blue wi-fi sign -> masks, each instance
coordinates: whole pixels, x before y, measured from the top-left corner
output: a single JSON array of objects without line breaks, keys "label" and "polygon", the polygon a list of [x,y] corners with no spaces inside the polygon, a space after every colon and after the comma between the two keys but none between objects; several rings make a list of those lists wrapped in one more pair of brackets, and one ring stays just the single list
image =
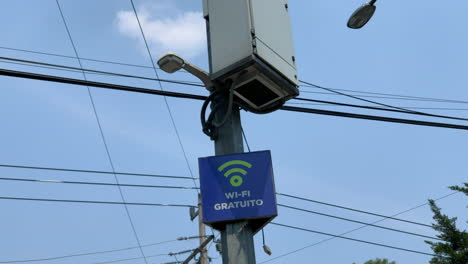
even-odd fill
[{"label": "blue wi-fi sign", "polygon": [[261,151],[238,154],[199,158],[199,165],[203,215],[204,223],[212,225],[221,222],[244,219],[259,219],[262,226],[277,215],[277,209],[271,157],[270,151]]}]

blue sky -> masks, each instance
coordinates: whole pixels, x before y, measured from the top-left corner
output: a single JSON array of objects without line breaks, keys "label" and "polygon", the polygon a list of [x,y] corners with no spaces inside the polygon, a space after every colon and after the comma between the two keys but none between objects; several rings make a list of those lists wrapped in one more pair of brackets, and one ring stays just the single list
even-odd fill
[{"label": "blue sky", "polygon": [[[252,150],[272,150],[277,191],[389,215],[397,213],[449,193],[446,187],[467,181],[467,132],[279,111],[268,115],[242,114],[243,124]],[[310,1],[290,0],[290,8],[298,69],[300,79],[330,88],[460,100],[468,100],[468,48],[466,1],[454,0],[448,4],[433,0],[419,1],[377,1],[377,13],[367,26],[360,30],[347,29],[345,21],[362,0]],[[5,77],[1,77],[0,116],[3,123],[0,132],[0,164],[106,170],[110,167],[86,89],[82,87]],[[115,205],[60,204],[1,200],[0,245],[2,252],[0,261],[42,258],[136,246],[136,242],[123,207]],[[117,171],[190,176],[163,98],[153,96],[91,88],[113,162]],[[150,66],[150,61],[130,15],[131,6],[128,0],[60,0],[80,57]],[[0,56],[35,60],[78,67],[76,60],[2,49],[8,47],[74,56],[55,2],[51,0],[18,0],[1,3]],[[194,63],[207,69],[207,58],[201,14],[201,1],[165,0],[135,0],[153,55],[157,57],[170,50],[177,51]],[[386,257],[401,263],[428,263],[429,257],[339,239],[335,239],[267,263],[361,263],[374,257]],[[141,243],[149,244],[197,234],[197,224],[190,222],[187,208],[129,207]],[[0,196],[111,201],[120,201],[118,190],[112,187],[86,186],[2,181],[0,185]],[[198,118],[201,102],[181,99],[167,98],[192,170],[198,178],[197,158],[214,154],[212,143],[202,134]],[[270,260],[277,256],[315,243],[328,237],[272,226],[265,228],[267,243],[274,253],[270,258],[261,251],[261,236],[255,236],[257,262]],[[280,208],[276,222],[338,234],[360,226],[359,225]],[[125,188],[124,194],[128,202],[196,204],[196,192],[192,190],[135,189]],[[347,236],[354,238],[427,252],[430,248],[419,238],[368,227]],[[116,182],[112,176],[0,168],[3,177],[79,181]],[[138,249],[120,252],[49,261],[38,263],[93,263],[140,257]],[[279,197],[279,202],[363,221],[374,221],[378,218]],[[460,216],[459,227],[466,228],[466,198],[458,194],[441,200],[439,204],[448,215]],[[373,98],[381,102],[405,107],[468,108],[463,104]],[[154,77],[152,70],[84,61],[84,67]],[[196,247],[196,241],[163,244],[145,248],[145,255],[166,254]],[[121,183],[192,186],[192,181],[137,178],[119,176]],[[88,79],[160,89],[156,82],[89,75]],[[309,93],[322,91],[311,88],[301,88],[301,97],[352,103],[363,103],[334,95]],[[3,68],[81,78],[81,74],[0,63]],[[431,214],[427,206],[399,216],[413,221],[431,223]],[[434,236],[430,229],[386,220],[381,225]],[[163,84],[165,90],[207,94],[200,88]],[[195,80],[184,73],[169,75],[159,72],[162,79]],[[439,114],[468,116],[468,111],[424,110]],[[173,257],[151,257],[149,263],[175,261]],[[356,111],[352,109],[313,105],[312,107],[342,111]],[[209,250],[215,264],[222,262],[214,247]],[[145,263],[140,259],[120,263]]]}]

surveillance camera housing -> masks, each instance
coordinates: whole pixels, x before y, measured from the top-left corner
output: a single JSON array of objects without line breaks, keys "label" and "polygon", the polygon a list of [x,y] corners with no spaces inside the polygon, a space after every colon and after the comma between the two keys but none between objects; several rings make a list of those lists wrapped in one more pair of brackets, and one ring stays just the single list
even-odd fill
[{"label": "surveillance camera housing", "polygon": [[179,56],[173,53],[167,53],[159,59],[157,63],[162,70],[168,73],[173,73],[181,69],[185,63],[183,59]]},{"label": "surveillance camera housing", "polygon": [[212,80],[223,81],[230,79],[234,80],[234,93],[239,104],[245,109],[257,113],[271,112],[280,107],[288,100],[299,95],[297,74],[287,0],[204,0],[204,14],[208,23],[211,78]]}]

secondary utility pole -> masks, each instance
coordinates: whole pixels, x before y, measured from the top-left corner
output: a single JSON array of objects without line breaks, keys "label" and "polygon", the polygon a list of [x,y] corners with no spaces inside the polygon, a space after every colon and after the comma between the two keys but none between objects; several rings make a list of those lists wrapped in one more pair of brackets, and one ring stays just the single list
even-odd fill
[{"label": "secondary utility pole", "polygon": [[[226,224],[225,229],[221,231],[222,253],[223,264],[255,264],[255,254],[253,238],[253,232],[247,221],[240,221]],[[233,105],[231,114],[227,120],[217,131],[217,137],[215,141],[215,155],[225,155],[229,154],[244,153],[243,144],[241,123],[239,106]],[[212,109],[216,108],[220,106],[215,116],[215,120],[220,123],[228,111],[227,107],[228,95],[222,94],[215,98],[213,102]],[[220,90],[223,87],[215,87]]]},{"label": "secondary utility pole", "polygon": [[202,206],[201,199],[201,194],[198,194],[198,211],[199,231],[199,238],[201,250],[200,255],[200,264],[209,264],[209,262],[208,253],[205,246],[203,246],[206,240],[207,240],[205,226],[203,222]]}]

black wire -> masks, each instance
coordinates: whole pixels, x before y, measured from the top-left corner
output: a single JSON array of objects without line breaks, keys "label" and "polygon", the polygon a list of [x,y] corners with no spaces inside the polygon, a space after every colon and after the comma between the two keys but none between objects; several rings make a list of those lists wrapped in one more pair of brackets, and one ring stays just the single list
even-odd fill
[{"label": "black wire", "polygon": [[[259,264],[270,262],[280,258],[286,257],[287,256],[293,254],[311,247],[317,246],[318,245],[329,241],[335,239],[335,237],[331,237],[331,238],[324,239],[320,241],[315,243],[283,254],[268,260],[260,262]],[[370,224],[374,224],[382,222],[392,218],[406,213],[420,208],[428,205],[430,203],[426,202],[424,203],[416,206],[406,210],[402,211],[391,216],[382,218],[382,219],[373,222]],[[346,235],[351,233],[365,228],[369,226],[367,225],[362,225],[362,226],[347,231],[340,234],[339,235],[341,236]],[[435,199],[435,201],[438,201],[444,199],[460,192],[456,191],[451,193]]]},{"label": "black wire", "polygon": [[[98,87],[102,88],[150,94],[157,95],[161,95],[182,98],[201,100],[206,100],[207,96],[196,95],[192,94],[171,92],[128,86],[119,85],[107,83],[89,81],[55,76],[16,71],[0,69],[0,75],[14,77],[48,81],[78,85]],[[415,125],[432,127],[447,128],[462,130],[468,130],[468,126],[454,124],[433,122],[416,120],[395,118],[379,116],[357,114],[353,113],[333,111],[289,106],[282,106],[280,109],[288,111],[324,115],[369,120]]]},{"label": "black wire", "polygon": [[372,224],[373,223],[368,223],[351,219],[322,213],[315,211],[300,208],[287,205],[279,204],[277,204],[278,206],[295,210],[309,213],[337,219],[341,220],[365,225],[383,229],[396,232],[402,233],[415,236],[427,238],[436,240],[440,240],[443,241],[443,240],[436,237],[429,236],[411,232],[386,227]]},{"label": "black wire", "polygon": [[[113,175],[114,173],[114,172],[107,171],[85,170],[74,169],[56,168],[46,167],[28,166],[16,165],[0,164],[0,167],[10,168],[29,169],[37,170],[58,171],[71,172],[82,173],[105,174],[109,174]],[[162,178],[181,179],[193,180],[194,179],[190,177],[178,176],[171,176],[163,175],[151,174],[133,173],[115,172],[115,175],[116,174],[125,176],[148,177]]]},{"label": "black wire", "polygon": [[[389,99],[403,100],[418,101],[429,101],[438,102],[455,103],[468,104],[468,101],[464,101],[448,99],[434,98],[414,96],[401,95],[385,93],[380,93],[364,91],[353,90],[345,89],[332,89],[338,91],[342,91],[359,93],[380,95],[393,96],[393,97],[366,96],[360,95],[360,97],[372,98]],[[36,51],[23,49],[19,49],[10,47],[0,46],[0,50],[1,49],[24,52],[27,53],[38,54],[50,56],[60,57],[73,59],[77,59],[76,57],[59,54]],[[127,63],[114,61],[94,59],[88,58],[79,57],[80,60],[97,62],[118,65],[150,69],[153,69],[153,67],[149,66],[134,64]],[[312,85],[303,85],[300,87],[308,87],[322,89]],[[318,92],[303,91],[301,92],[308,93],[316,93]],[[333,93],[319,93],[322,94],[335,94]],[[180,72],[185,72],[184,70]],[[401,98],[394,98],[399,97]]]},{"label": "black wire", "polygon": [[[12,48],[10,47],[0,46],[0,49],[10,50],[14,51],[18,51],[28,53],[44,55],[51,56],[66,58],[74,59],[76,60],[77,58],[73,56],[69,56],[60,54],[43,52],[36,51],[23,49]],[[150,69],[154,69],[150,66],[148,66],[133,64],[126,63],[113,61],[103,60],[94,59],[79,57],[80,60],[97,62],[111,64],[126,66],[142,68]]]},{"label": "black wire", "polygon": [[377,246],[389,248],[404,251],[423,255],[432,256],[434,257],[439,255],[413,250],[399,247],[388,245],[373,242],[357,239],[346,237],[341,236],[309,229],[294,226],[271,222],[272,225],[275,225],[297,230],[309,232],[323,235],[330,236],[347,240],[363,243]]},{"label": "black wire", "polygon": [[[94,113],[101,137],[109,163],[113,172],[115,172],[115,168],[105,136],[92,94],[91,90],[89,86],[87,86],[87,89],[93,111]],[[141,242],[132,219],[130,212],[126,204],[125,205],[126,200],[121,187],[117,185],[119,192],[120,196],[124,204],[124,208],[132,230],[135,238],[139,247],[141,254],[143,257],[146,264],[148,264],[143,250],[141,247]],[[82,64],[75,44],[65,18],[64,14],[60,5],[59,0],[55,0],[59,11],[69,39],[72,46],[81,70],[84,68]],[[117,184],[119,184],[119,180],[117,174],[114,173],[114,177]],[[86,82],[88,80],[85,73],[83,70],[83,77]]]},{"label": "black wire", "polygon": [[192,190],[198,187],[191,187],[173,186],[151,185],[145,185],[137,184],[139,185],[131,184],[120,184],[122,183],[114,184],[110,183],[94,182],[86,182],[68,181],[46,180],[27,179],[21,178],[8,178],[0,177],[1,182],[2,181],[19,181],[23,182],[46,183],[56,183],[67,184],[84,185],[107,186],[133,187],[138,188],[150,188],[173,189],[181,189]]},{"label": "black wire", "polygon": [[374,104],[387,107],[414,114],[426,116],[442,118],[458,120],[468,121],[468,119],[462,118],[453,117],[441,115],[437,115],[423,112],[415,111],[407,109],[401,107],[397,107],[392,105],[385,104],[378,102],[361,98],[357,96],[351,95],[337,91],[333,89],[328,88],[309,83],[304,81],[299,81],[306,84],[315,86],[315,87],[319,88],[338,94],[358,100],[363,101]]},{"label": "black wire", "polygon": [[[155,81],[192,86],[200,87],[204,87],[204,85],[192,82],[164,79],[151,78],[142,76],[124,74],[104,71],[89,69],[82,69],[74,67],[62,65],[46,63],[36,61],[26,60],[8,57],[0,57],[0,60],[7,60],[11,61],[22,62],[23,63],[5,62],[4,63],[16,64],[24,66],[28,66],[41,68],[50,69],[73,72],[80,72],[85,71],[89,74],[93,74],[131,78]],[[419,112],[410,112],[401,110],[367,106],[350,104],[305,98],[295,98],[295,100],[314,102],[342,106],[361,108],[384,111],[388,111],[409,114],[413,114],[458,120],[468,121],[468,119],[455,117],[431,114]],[[468,109],[439,108],[411,107],[406,107],[402,109],[419,109],[442,110],[468,110]],[[38,65],[44,65],[42,66],[36,66]],[[36,65],[29,65],[34,64]]]},{"label": "black wire", "polygon": [[[170,83],[192,86],[201,87],[205,87],[201,84],[175,80],[171,80],[132,75],[89,69],[83,69],[62,65],[53,64],[34,61],[18,59],[14,58],[6,57],[0,57],[0,60],[8,60],[12,61],[23,62],[24,63],[15,63],[17,64],[43,68],[60,70],[69,69],[68,71],[75,72],[80,72],[84,71],[95,74],[104,75],[132,78]],[[407,114],[413,114],[434,117],[450,119],[457,120],[468,121],[468,119],[464,118],[455,117],[418,112],[415,111],[411,112],[408,111],[409,108],[400,108],[405,110],[383,108],[377,107],[358,105],[335,102],[305,98],[295,98],[295,100],[314,102],[335,105],[368,109],[395,112]],[[437,108],[418,108],[421,109],[439,109]],[[42,66],[27,65],[30,64],[44,65]],[[10,61],[5,63],[11,63]],[[418,109],[417,107],[412,109]]]},{"label": "black wire", "polygon": [[440,118],[451,119],[455,120],[468,121],[468,119],[464,118],[456,117],[441,115],[427,113],[419,112],[408,112],[406,109],[405,111],[396,109],[392,109],[377,107],[368,106],[351,104],[341,103],[328,101],[318,100],[306,98],[295,98],[295,100],[323,103],[327,104],[343,106],[350,107],[367,109],[383,111],[397,112],[400,113],[418,115],[434,117]]},{"label": "black wire", "polygon": [[[93,264],[107,264],[121,262],[133,260],[143,259],[143,257],[137,257],[133,258],[119,259],[115,260],[102,262],[97,262]],[[168,256],[168,254],[154,254],[156,255],[151,255],[145,256],[146,259],[151,258],[164,256]]]},{"label": "black wire", "polygon": [[242,135],[244,139],[244,141],[247,147],[249,153],[250,151],[251,153],[251,149],[248,142],[245,132],[242,125],[241,124],[241,129]]},{"label": "black wire", "polygon": [[[117,249],[101,251],[90,252],[86,253],[74,254],[64,255],[62,256],[50,257],[34,259],[14,260],[6,261],[0,261],[0,263],[16,263],[33,262],[48,261],[62,259],[84,256],[86,256],[104,254],[118,252],[131,250],[140,248],[137,246],[135,247],[130,247]],[[165,244],[173,242],[177,242],[179,240],[167,240],[169,241],[165,241],[154,243],[142,245],[142,247],[148,247],[158,245]],[[107,263],[113,263],[111,262],[104,262]],[[168,254],[163,254],[166,255]],[[150,257],[152,256],[147,256]]]},{"label": "black wire", "polygon": [[[376,94],[389,95],[387,96],[381,96],[363,95],[359,95],[359,97],[366,98],[389,99],[396,100],[409,101],[428,102],[445,103],[464,104],[468,104],[468,101],[463,101],[459,100],[435,98],[421,97],[412,96],[396,95],[381,93],[375,93],[358,91],[341,89],[337,89],[333,88],[333,90],[338,91],[346,91],[359,93],[372,94]],[[344,96],[342,95],[330,92],[326,92],[306,91],[302,90],[301,93],[320,94],[329,95]],[[315,86],[302,85],[299,87],[311,87],[321,89]]]},{"label": "black wire", "polygon": [[[387,99],[406,100],[415,101],[432,101],[436,102],[457,103],[468,104],[468,101],[463,101],[448,99],[433,98],[414,96],[401,95],[385,93],[380,93],[364,91],[353,90],[343,89],[334,89],[332,90],[369,94],[381,95],[394,96],[392,97],[364,96],[360,95],[360,97],[374,98]],[[150,69],[153,69],[153,67],[149,66],[134,64],[127,63],[114,61],[85,58],[81,57],[78,59],[85,61],[90,61],[110,64]],[[50,56],[61,57],[65,58],[76,59],[76,57],[59,54],[36,51],[23,49],[19,49],[10,47],[0,46],[0,50],[1,49],[24,52],[27,53],[38,54]],[[316,86],[310,85],[303,85],[300,87],[306,87],[317,88]],[[317,92],[301,91],[307,93],[315,93]],[[335,94],[333,93],[320,93],[323,94]],[[396,97],[402,97],[400,98],[394,98]]]},{"label": "black wire", "polygon": [[311,114],[316,114],[323,115],[344,117],[358,119],[378,121],[415,125],[432,127],[447,128],[462,130],[468,130],[468,126],[454,124],[435,122],[417,120],[396,118],[379,116],[358,114],[353,113],[333,111],[327,110],[306,108],[290,106],[284,106],[280,109],[287,111],[299,112]]},{"label": "black wire", "polygon": [[[164,79],[156,78],[151,78],[142,76],[125,74],[118,73],[91,69],[83,68],[79,68],[70,66],[55,64],[47,63],[36,61],[26,60],[8,57],[0,57],[0,60],[14,61],[16,62],[27,63],[25,64],[19,64],[22,65],[51,69],[60,70],[65,71],[66,68],[69,71],[78,72],[82,73],[84,71],[88,73],[104,75],[121,77],[138,79],[154,81],[169,83],[187,85],[187,86],[204,87],[204,85],[192,82],[175,80]],[[41,65],[44,67],[37,66],[35,65]],[[9,63],[8,61],[3,63]],[[27,65],[32,64],[34,65]]]},{"label": "black wire", "polygon": [[[167,99],[164,95],[164,100],[171,120],[172,124],[184,157],[187,167],[192,178],[194,178],[193,174],[187,155],[184,147],[178,130],[169,104]],[[151,51],[150,50],[149,46],[147,41],[136,9],[133,0],[130,0],[131,5],[133,10],[143,39],[151,62],[156,78],[160,79],[159,78],[159,75],[156,68]],[[164,91],[163,87],[161,82],[159,82],[159,86],[161,91]],[[195,187],[197,187],[197,184],[195,180],[193,182]],[[198,189],[196,193],[199,193]]]},{"label": "black wire", "polygon": [[[410,109],[414,109],[433,110],[444,110],[463,111],[468,111],[468,108],[456,108],[436,107],[418,107],[410,106],[406,106],[403,108]],[[344,106],[348,106],[345,104],[343,104],[335,102],[321,101],[324,103],[302,103],[288,102],[288,105],[319,105],[324,106],[331,105]],[[313,100],[318,102],[321,100]],[[394,111],[391,109],[386,109],[387,112],[387,110],[391,110]],[[300,100],[301,99],[297,98],[295,99],[299,99]],[[399,110],[394,110],[397,111]]]},{"label": "black wire", "polygon": [[146,203],[136,203],[120,202],[98,201],[73,200],[53,199],[34,198],[14,197],[0,197],[0,200],[14,200],[29,201],[50,202],[74,203],[100,204],[122,205],[144,206],[149,206],[170,207],[195,207],[192,205],[170,204]]},{"label": "black wire", "polygon": [[348,207],[338,205],[319,201],[306,198],[287,194],[279,193],[275,193],[278,195],[295,199],[310,202],[324,205],[333,207],[347,210],[360,213],[374,216],[383,217],[386,219],[390,219],[393,220],[412,224],[427,227],[432,228],[432,226],[427,224],[421,223],[393,217],[375,213],[356,209]]}]

